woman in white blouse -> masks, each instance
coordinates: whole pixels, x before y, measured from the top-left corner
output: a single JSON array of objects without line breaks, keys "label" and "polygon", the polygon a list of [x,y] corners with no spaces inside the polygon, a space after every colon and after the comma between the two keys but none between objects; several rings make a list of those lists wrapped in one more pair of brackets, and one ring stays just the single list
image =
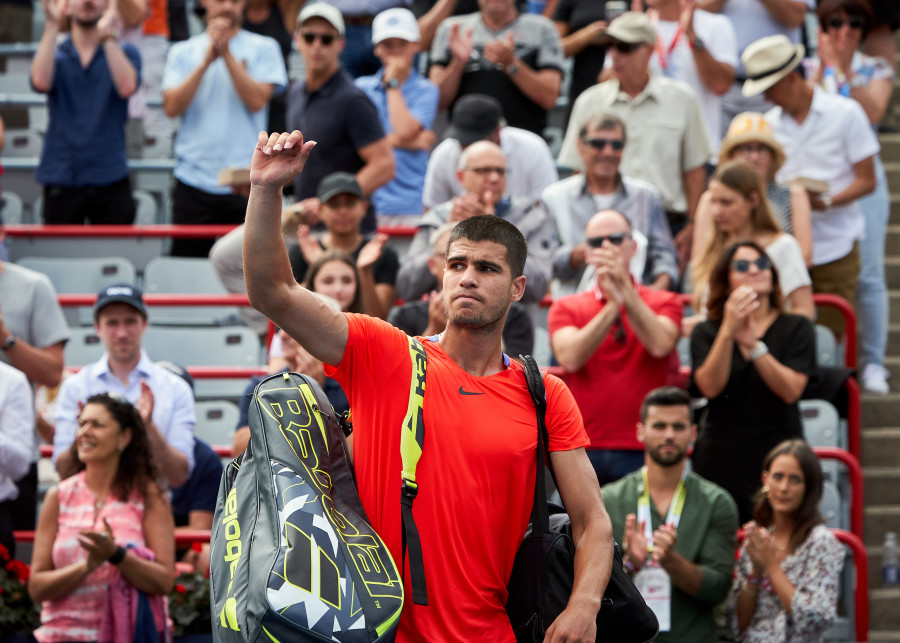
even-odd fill
[{"label": "woman in white blouse", "polygon": [[710,180],[708,191],[712,229],[703,248],[698,248],[691,265],[696,310],[703,310],[710,274],[723,250],[738,241],[753,241],[762,246],[777,268],[786,311],[814,318],[811,282],[800,247],[794,237],[782,231],[771,212],[764,187],[754,169],[746,161],[736,160],[720,165]]}]

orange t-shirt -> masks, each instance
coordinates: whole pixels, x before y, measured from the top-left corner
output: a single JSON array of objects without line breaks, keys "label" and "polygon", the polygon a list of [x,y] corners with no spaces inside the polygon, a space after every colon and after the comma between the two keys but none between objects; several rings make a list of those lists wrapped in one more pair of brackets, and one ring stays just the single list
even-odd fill
[{"label": "orange t-shirt", "polygon": [[[470,641],[515,641],[505,610],[508,579],[531,512],[536,471],[537,426],[535,412],[520,365],[512,361],[508,369],[485,378],[466,373],[444,352],[439,343],[425,340],[427,363],[424,403],[425,444],[416,475],[420,490],[412,508],[422,542],[429,606],[413,605],[408,569],[405,581],[406,596],[398,640],[407,642]],[[349,341],[339,366],[325,366],[326,374],[340,382],[348,396],[353,414],[353,453],[358,489],[369,520],[385,541],[400,569],[401,538],[401,426],[408,406],[411,366],[406,334],[387,323],[361,315],[348,314]],[[574,398],[559,378],[545,377],[548,403],[547,422],[551,451],[572,450],[589,444]]]},{"label": "orange t-shirt", "polygon": [[160,35],[168,38],[169,34],[168,19],[168,5],[167,0],[150,0],[149,12],[143,24],[143,34],[148,35]]}]

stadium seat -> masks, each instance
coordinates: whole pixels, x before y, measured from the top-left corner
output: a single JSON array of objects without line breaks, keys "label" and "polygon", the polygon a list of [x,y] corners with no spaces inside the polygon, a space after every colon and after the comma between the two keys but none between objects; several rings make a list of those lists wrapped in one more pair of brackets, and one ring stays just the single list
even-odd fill
[{"label": "stadium seat", "polygon": [[[136,270],[129,260],[121,257],[71,258],[24,257],[16,261],[17,264],[47,275],[58,294],[94,294],[110,285],[119,283],[136,284]],[[87,307],[72,308],[68,307],[63,309],[69,326],[89,326],[93,324],[91,309]]]},{"label": "stadium seat", "polygon": [[825,400],[814,399],[812,400],[800,400],[799,405],[805,439],[812,446],[843,447],[840,438],[840,419],[837,411],[834,406]]},{"label": "stadium seat", "polygon": [[5,143],[3,149],[3,155],[7,157],[20,158],[35,158],[40,157],[43,144],[43,137],[37,131],[31,130],[7,130],[5,134]]},{"label": "stadium seat", "polygon": [[156,201],[150,193],[144,190],[135,190],[133,193],[136,209],[136,214],[134,223],[137,225],[150,225],[159,223],[157,210],[158,210]]},{"label": "stadium seat", "polygon": [[815,328],[817,363],[820,366],[843,366],[843,349],[839,347],[834,333],[828,328],[816,323]]},{"label": "stadium seat", "polygon": [[[255,367],[263,363],[264,358],[259,337],[247,327],[216,327],[208,328],[151,326],[144,336],[143,345],[149,355],[155,360],[169,360],[186,366]],[[238,400],[247,384],[245,379],[224,378],[220,379],[195,379],[195,394],[198,399],[221,399]]]},{"label": "stadium seat", "polygon": [[222,400],[198,401],[195,406],[196,422],[194,430],[194,436],[212,446],[231,445],[240,413],[238,407],[232,402]]},{"label": "stadium seat", "polygon": [[831,528],[849,529],[849,519],[848,504],[842,501],[841,495],[836,484],[830,481],[823,482],[823,495],[819,507],[827,526]]},{"label": "stadium seat", "polygon": [[70,328],[70,337],[64,348],[64,362],[67,367],[81,367],[99,360],[105,351],[105,347],[100,339],[96,334],[93,327]]},{"label": "stadium seat", "polygon": [[[221,295],[228,294],[218,277],[210,261],[204,258],[159,257],[149,262],[144,273],[144,292],[148,294],[206,294]],[[240,323],[239,308],[222,306],[174,307],[159,306],[152,309],[150,320],[152,325],[213,326],[220,324],[223,319],[232,319],[231,323]]]},{"label": "stadium seat", "polygon": [[14,192],[4,191],[0,195],[0,217],[2,217],[2,223],[7,224],[19,224],[23,223],[24,211],[24,206],[22,198]]}]

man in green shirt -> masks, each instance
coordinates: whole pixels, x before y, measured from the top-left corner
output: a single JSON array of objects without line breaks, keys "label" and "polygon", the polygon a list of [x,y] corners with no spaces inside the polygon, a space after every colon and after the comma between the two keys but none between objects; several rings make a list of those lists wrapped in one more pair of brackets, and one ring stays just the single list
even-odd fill
[{"label": "man in green shirt", "polygon": [[686,471],[686,454],[696,437],[696,425],[691,424],[690,398],[683,390],[672,387],[654,389],[645,397],[641,409],[641,420],[637,425],[637,437],[645,446],[645,467],[602,488],[603,499],[613,524],[614,533],[623,546],[625,567],[660,620],[661,632],[656,640],[665,643],[716,643],[717,634],[713,611],[725,598],[731,583],[738,524],[737,505],[725,490],[697,475]]}]

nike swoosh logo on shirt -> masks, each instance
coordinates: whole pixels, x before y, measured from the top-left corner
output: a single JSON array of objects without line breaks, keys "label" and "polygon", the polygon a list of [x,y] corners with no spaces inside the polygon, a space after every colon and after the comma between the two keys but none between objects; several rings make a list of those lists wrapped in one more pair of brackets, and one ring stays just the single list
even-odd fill
[{"label": "nike swoosh logo on shirt", "polygon": [[464,395],[482,395],[485,393],[481,392],[471,392],[464,390],[462,386],[460,386],[459,389],[459,394]]}]

